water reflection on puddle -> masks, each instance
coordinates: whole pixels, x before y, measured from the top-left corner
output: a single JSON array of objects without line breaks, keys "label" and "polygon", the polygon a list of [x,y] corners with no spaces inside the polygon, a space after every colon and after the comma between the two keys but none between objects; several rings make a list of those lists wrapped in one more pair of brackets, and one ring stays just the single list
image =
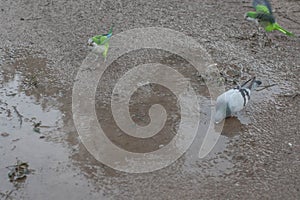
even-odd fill
[{"label": "water reflection on puddle", "polygon": [[[59,109],[61,105],[57,99],[60,95],[60,91],[52,88],[48,90],[43,86],[45,78],[48,74],[42,70],[44,66],[44,59],[28,57],[17,61],[11,64],[0,65],[0,158],[0,198],[11,191],[10,197],[18,199],[64,199],[64,197],[69,197],[73,199],[79,198],[83,199],[93,188],[88,186],[89,184],[81,173],[79,169],[74,168],[70,156],[71,151],[65,144],[65,134],[62,130],[64,125],[63,120],[65,114]],[[8,171],[7,167],[16,164],[17,160],[28,162],[30,168],[33,172],[28,175],[26,179],[20,182],[13,183],[8,180]],[[33,75],[35,66],[40,71],[37,77],[41,82],[36,85]],[[39,131],[34,131],[34,124],[40,122]],[[99,191],[96,196],[101,197],[101,193]],[[77,192],[70,193],[74,188]],[[21,73],[20,69],[23,69]]]},{"label": "water reflection on puddle", "polygon": [[[163,177],[167,174],[172,174],[170,180],[181,173],[182,178],[191,175],[197,175],[217,177],[225,176],[233,171],[234,167],[232,160],[233,143],[238,142],[240,133],[244,130],[244,124],[248,124],[249,120],[243,116],[227,119],[220,137],[212,151],[203,159],[198,158],[199,149],[203,135],[199,134],[187,153],[170,166],[153,173],[141,175],[133,175],[121,173],[104,166],[92,157],[81,143],[72,122],[71,106],[67,108],[65,104],[69,105],[71,96],[52,80],[47,71],[46,61],[38,58],[26,57],[11,65],[1,66],[0,87],[0,132],[10,134],[6,137],[0,136],[0,152],[1,157],[0,168],[0,187],[2,191],[9,191],[14,187],[7,179],[7,171],[6,166],[14,164],[17,158],[28,163],[33,172],[20,187],[27,190],[24,195],[40,197],[40,199],[46,195],[55,199],[60,199],[65,196],[72,198],[84,198],[86,194],[90,194],[89,198],[95,197],[100,197],[105,193],[115,193],[132,180]],[[147,116],[142,115],[153,101],[158,101],[157,98],[148,98],[146,91],[141,91],[131,99],[133,105],[138,105],[131,108],[134,112],[133,120],[142,124],[147,122]],[[39,134],[33,130],[33,124],[42,121]],[[176,100],[169,97],[164,100],[167,108],[173,99],[176,105]],[[170,116],[170,121],[178,120],[175,110],[174,114]],[[95,106],[101,109],[105,108],[101,103]],[[202,127],[206,128],[208,121],[204,120]],[[164,94],[157,93],[160,99]],[[209,114],[205,113],[205,118],[209,118]],[[144,92],[146,97],[141,102]],[[204,113],[210,108],[203,108]],[[108,127],[111,132],[116,129]],[[20,118],[21,114],[22,124],[20,124]],[[40,136],[46,136],[42,140]],[[119,141],[122,137],[116,137]],[[124,140],[125,144],[131,145]],[[106,117],[102,115],[99,119]],[[44,81],[48,82],[45,86]],[[141,115],[143,118],[136,117]]]}]

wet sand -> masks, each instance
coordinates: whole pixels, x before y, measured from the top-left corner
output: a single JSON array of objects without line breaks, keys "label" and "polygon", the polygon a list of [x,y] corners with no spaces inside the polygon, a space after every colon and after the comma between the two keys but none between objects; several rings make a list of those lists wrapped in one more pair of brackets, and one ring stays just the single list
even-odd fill
[{"label": "wet sand", "polygon": [[[272,0],[273,7],[278,22],[298,36],[293,39],[276,32],[267,34],[272,41],[268,42],[263,36],[263,31],[258,33],[254,25],[243,20],[244,13],[250,9],[251,2],[231,1],[224,2],[214,1],[114,1],[83,1],[44,0],[31,2],[17,1],[1,1],[0,6],[0,165],[0,199],[213,199],[300,199],[300,145],[299,126],[300,112],[299,104],[300,48],[300,2]],[[89,52],[86,43],[90,36],[107,31],[112,23],[115,23],[115,33],[135,28],[158,26],[180,31],[198,41],[208,52],[218,67],[227,77],[226,88],[233,87],[233,79],[244,80],[255,74],[265,85],[276,84],[278,85],[254,93],[250,104],[234,118],[226,120],[222,134],[217,144],[207,157],[200,159],[196,156],[203,137],[199,135],[186,154],[170,166],[154,172],[143,174],[129,174],[113,170],[95,160],[87,151],[79,139],[72,117],[72,89],[78,69]],[[130,102],[132,118],[139,125],[149,124],[149,116],[145,115],[151,105],[160,102],[169,113],[165,129],[154,138],[146,141],[135,140],[122,133],[112,119],[108,104],[111,91],[118,77],[130,69],[132,63],[136,64],[151,61],[158,61],[178,69],[184,66],[183,74],[190,79],[193,85],[200,94],[206,94],[206,88],[201,86],[201,79],[185,61],[166,52],[151,50],[141,50],[122,57],[106,72],[106,78],[100,81],[96,97],[96,108],[100,123],[106,120],[104,127],[110,138],[116,144],[133,152],[146,152],[158,149],[161,144],[166,145],[176,132],[180,116],[176,98],[166,89],[156,85],[150,85],[143,87],[134,94]],[[25,180],[15,183],[9,182],[6,167],[15,164],[17,159],[28,162],[32,172]],[[34,124],[41,121],[40,133],[33,131]],[[204,107],[203,112],[207,111],[208,107]]]}]

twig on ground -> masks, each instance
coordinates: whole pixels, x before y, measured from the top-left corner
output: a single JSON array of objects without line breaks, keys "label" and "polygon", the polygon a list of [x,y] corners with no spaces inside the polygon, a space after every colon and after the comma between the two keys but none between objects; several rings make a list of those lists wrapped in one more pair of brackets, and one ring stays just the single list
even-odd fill
[{"label": "twig on ground", "polygon": [[12,106],[18,117],[19,118],[20,126],[22,126],[22,124],[23,120],[22,122],[23,115],[20,114],[16,107],[17,106]]},{"label": "twig on ground", "polygon": [[289,94],[279,95],[281,97],[290,97],[294,99],[295,98],[298,96],[300,96],[300,93],[297,92],[293,94]]},{"label": "twig on ground", "polygon": [[7,200],[14,191],[15,190],[12,190],[8,192],[5,196],[4,200]]},{"label": "twig on ground", "polygon": [[272,87],[276,86],[278,84],[272,84],[270,85],[262,86],[262,88],[258,90],[255,91],[261,91],[266,89]]}]

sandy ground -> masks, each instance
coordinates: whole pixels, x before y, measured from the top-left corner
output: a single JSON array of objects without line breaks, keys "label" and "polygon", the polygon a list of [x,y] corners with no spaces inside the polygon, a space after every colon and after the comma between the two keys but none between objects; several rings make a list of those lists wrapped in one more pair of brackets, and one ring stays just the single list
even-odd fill
[{"label": "sandy ground", "polygon": [[[300,2],[295,0],[272,1],[274,11],[279,23],[297,35],[293,39],[276,32],[268,34],[270,42],[263,37],[263,32],[257,32],[255,26],[243,20],[244,13],[251,9],[251,1],[182,0],[164,1],[149,0],[145,1],[66,1],[62,0],[16,1],[0,0],[0,166],[0,199],[173,199],[300,199],[300,144],[299,127],[300,111],[299,107],[300,47]],[[161,170],[145,174],[128,174],[116,171],[97,162],[86,150],[80,141],[73,123],[71,110],[72,102],[71,95],[75,77],[81,64],[89,52],[86,43],[90,36],[107,31],[112,23],[116,24],[113,32],[117,33],[134,28],[151,27],[164,27],[179,31],[197,40],[207,51],[222,72],[229,71],[240,73],[228,73],[229,78],[240,80],[255,75],[266,85],[278,84],[255,94],[250,105],[235,118],[227,120],[222,135],[213,151],[204,160],[188,156],[196,152],[197,142],[193,144],[190,150],[172,165]],[[169,132],[157,138],[167,144],[176,128],[173,124],[179,120],[178,108],[172,106],[177,100],[171,95],[165,100],[160,95],[169,92],[152,86],[153,95],[150,99],[143,89],[132,98],[133,106],[131,111],[137,116],[134,120],[141,125],[149,123],[149,118],[142,114],[155,102],[161,102],[173,116],[167,123]],[[147,58],[157,59],[171,65],[184,65],[184,61],[170,55],[151,50],[142,50],[130,54],[114,65],[101,84],[109,88],[116,81],[116,77],[128,70],[131,62],[139,63],[147,61]],[[105,128],[111,135],[111,139],[124,148],[138,152],[154,150],[158,146],[150,141],[142,146],[129,138],[116,134],[118,130],[113,121]],[[9,182],[6,167],[14,164],[17,159],[28,162],[32,172],[25,180],[14,183]],[[100,122],[110,118],[110,113],[101,115],[107,108],[103,102],[110,92],[99,88],[96,106]],[[199,77],[187,70],[185,76],[190,77],[196,85],[201,82]],[[33,131],[33,123],[42,122],[40,134]],[[232,82],[226,82],[226,87],[232,87]]]}]

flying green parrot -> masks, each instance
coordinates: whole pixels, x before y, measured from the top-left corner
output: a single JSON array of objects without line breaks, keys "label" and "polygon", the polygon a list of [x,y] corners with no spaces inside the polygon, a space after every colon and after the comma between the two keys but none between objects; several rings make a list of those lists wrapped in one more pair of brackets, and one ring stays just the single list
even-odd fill
[{"label": "flying green parrot", "polygon": [[[109,41],[112,35],[113,25],[112,25],[108,33],[107,34],[103,34],[94,36],[88,40],[88,46],[90,46],[94,48],[100,49],[102,53],[103,57],[105,58],[107,57],[107,53],[109,48]],[[104,46],[104,51],[103,49]]]},{"label": "flying green parrot", "polygon": [[274,30],[277,30],[289,36],[294,36],[294,34],[286,30],[279,25],[276,21],[274,16],[273,15],[271,6],[268,0],[253,0],[253,7],[255,8],[256,12],[247,12],[245,15],[245,19],[249,21],[254,21],[258,24],[259,24],[268,32],[270,32]]}]

